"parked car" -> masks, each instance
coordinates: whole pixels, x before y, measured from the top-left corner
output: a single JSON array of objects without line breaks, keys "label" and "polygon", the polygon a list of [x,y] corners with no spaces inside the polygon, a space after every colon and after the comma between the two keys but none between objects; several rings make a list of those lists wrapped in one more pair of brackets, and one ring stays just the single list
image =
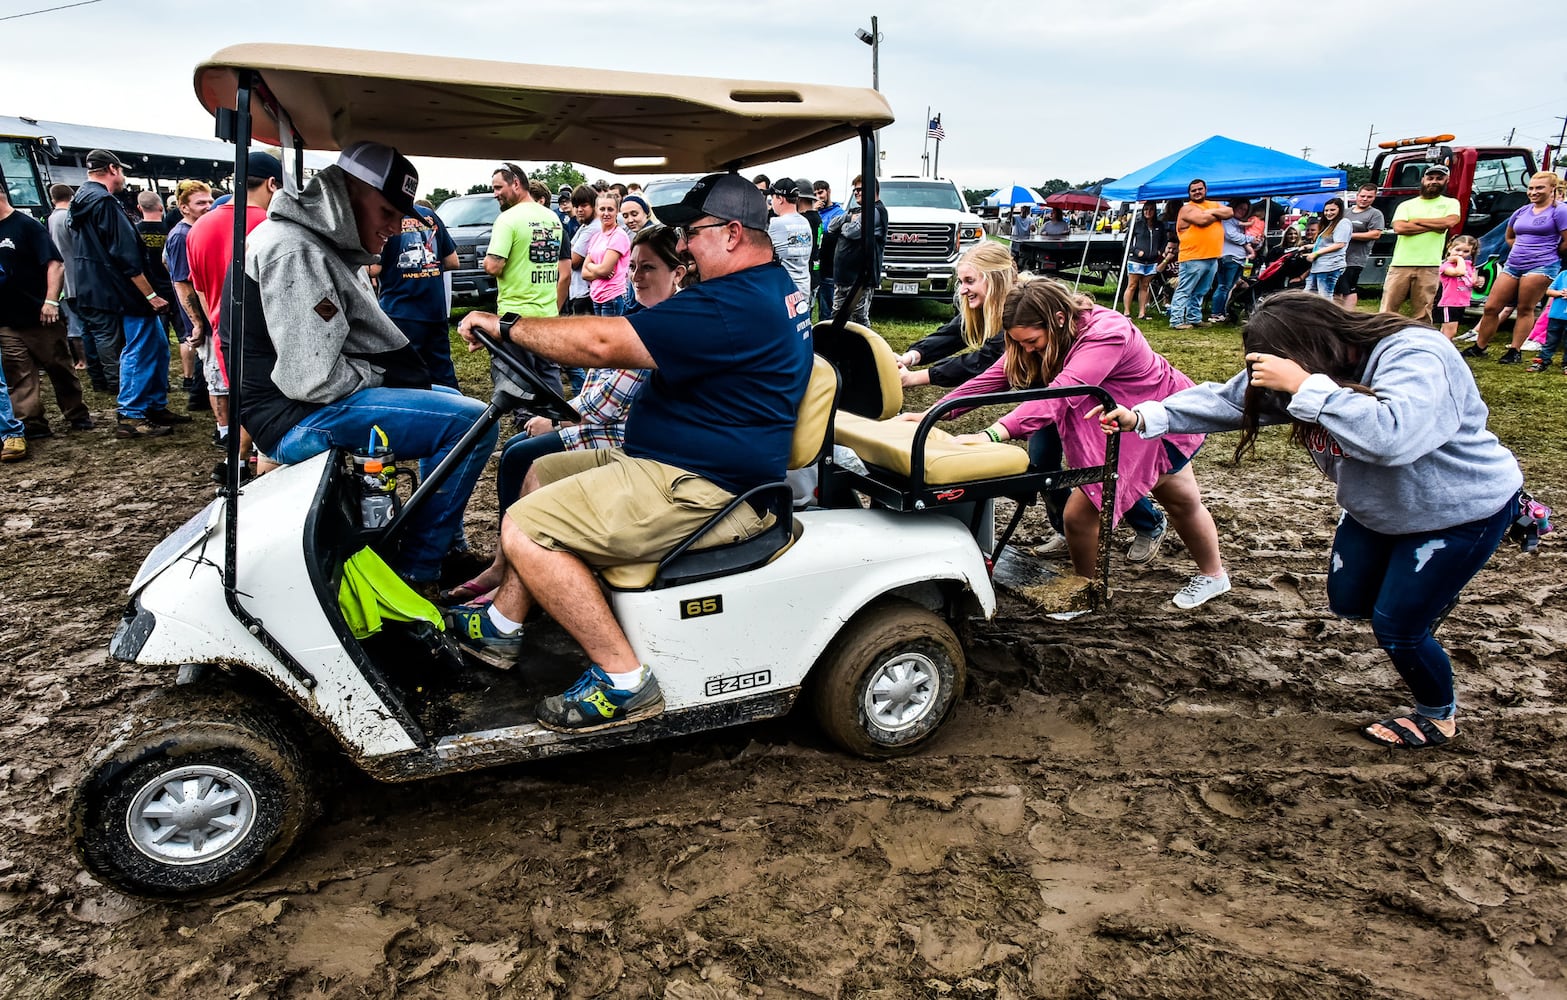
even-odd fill
[{"label": "parked car", "polygon": [[442,203],[435,211],[446,226],[456,246],[459,266],[452,274],[453,304],[467,306],[493,305],[496,299],[496,279],[483,270],[483,258],[488,246],[493,225],[500,212],[500,206],[492,194],[474,194],[452,198]]}]

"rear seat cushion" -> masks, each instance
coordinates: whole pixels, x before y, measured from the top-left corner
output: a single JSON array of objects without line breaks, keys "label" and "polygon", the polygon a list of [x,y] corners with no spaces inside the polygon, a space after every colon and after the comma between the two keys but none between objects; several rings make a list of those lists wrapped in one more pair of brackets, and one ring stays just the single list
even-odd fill
[{"label": "rear seat cushion", "polygon": [[[1001,443],[959,444],[945,431],[933,428],[926,441],[924,481],[932,485],[945,485],[1020,474],[1028,470],[1028,454],[1022,447]],[[876,421],[840,410],[835,420],[835,442],[855,451],[866,463],[884,468],[906,477],[911,474],[911,452],[918,423],[913,421]]]}]

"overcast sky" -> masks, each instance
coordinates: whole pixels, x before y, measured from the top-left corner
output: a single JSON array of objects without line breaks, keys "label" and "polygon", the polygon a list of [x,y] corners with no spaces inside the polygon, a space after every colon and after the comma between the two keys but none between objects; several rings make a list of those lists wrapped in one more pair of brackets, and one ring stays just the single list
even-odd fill
[{"label": "overcast sky", "polygon": [[[919,174],[927,105],[943,117],[940,171],[968,188],[1120,176],[1215,133],[1331,163],[1363,161],[1369,128],[1375,141],[1448,131],[1469,144],[1500,143],[1516,128],[1516,143],[1539,149],[1558,134],[1567,111],[1567,19],[1540,5],[1478,4],[1464,0],[1113,0],[1060,2],[799,0],[785,4],[664,0],[658,3],[576,2],[535,6],[508,0],[414,3],[397,0],[315,0],[307,5],[212,4],[166,0],[98,0],[88,5],[1,22],[0,113],[171,134],[211,136],[211,120],[192,96],[192,69],[215,50],[240,42],[293,42],[527,62],[791,82],[869,85],[872,51],[854,35],[879,14],[881,86],[899,121],[882,133],[887,174]],[[747,169],[830,180],[839,192],[856,169],[852,151],[844,145],[811,156]],[[490,164],[420,159],[424,191],[436,185],[459,189],[487,180]],[[71,0],[0,0],[1,18]]]}]

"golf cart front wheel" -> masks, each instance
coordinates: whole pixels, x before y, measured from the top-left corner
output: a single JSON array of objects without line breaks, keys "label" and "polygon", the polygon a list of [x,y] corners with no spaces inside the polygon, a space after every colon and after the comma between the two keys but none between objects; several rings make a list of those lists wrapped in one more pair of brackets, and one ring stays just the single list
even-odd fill
[{"label": "golf cart front wheel", "polygon": [[848,751],[870,758],[885,758],[912,753],[930,739],[950,714],[961,693],[965,675],[965,659],[957,636],[944,620],[924,607],[900,600],[880,603],[859,613],[832,642],[817,665],[814,707],[818,722],[832,740]]},{"label": "golf cart front wheel", "polygon": [[122,891],[139,896],[161,898],[192,897],[232,890],[259,876],[282,858],[314,817],[316,805],[301,748],[274,720],[244,711],[195,720],[177,719],[132,726],[133,732],[98,753],[78,789],[72,809],[72,832],[78,857],[95,876]]}]

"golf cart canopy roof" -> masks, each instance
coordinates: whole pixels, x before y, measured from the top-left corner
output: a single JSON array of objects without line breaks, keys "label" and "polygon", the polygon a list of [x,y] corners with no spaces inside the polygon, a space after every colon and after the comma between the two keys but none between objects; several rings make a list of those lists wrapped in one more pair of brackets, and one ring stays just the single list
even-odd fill
[{"label": "golf cart canopy roof", "polygon": [[240,71],[253,70],[261,83],[252,132],[256,141],[282,145],[275,109],[280,105],[305,147],[329,151],[359,140],[382,141],[406,155],[528,161],[570,161],[621,172],[707,172],[804,153],[855,137],[859,128],[890,125],[894,118],[882,94],[867,88],[773,83],[572,68],[298,45],[248,44],[223,48],[195,70],[196,96],[210,112],[234,106]]}]

